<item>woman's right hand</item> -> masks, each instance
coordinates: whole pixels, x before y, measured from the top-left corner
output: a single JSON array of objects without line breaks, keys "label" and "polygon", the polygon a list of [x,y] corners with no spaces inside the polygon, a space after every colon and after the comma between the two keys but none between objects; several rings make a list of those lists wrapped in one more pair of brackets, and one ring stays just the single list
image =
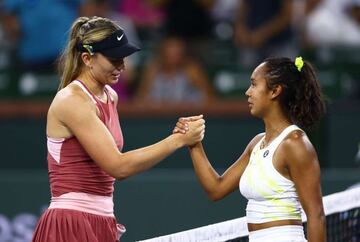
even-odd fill
[{"label": "woman's right hand", "polygon": [[180,117],[177,122],[175,127],[174,127],[173,131],[174,135],[176,133],[180,133],[184,134],[189,130],[188,123],[192,121],[196,121],[203,118],[203,117],[202,113],[201,115],[185,117]]},{"label": "woman's right hand", "polygon": [[185,134],[183,134],[181,138],[183,138],[184,143],[188,146],[192,146],[202,141],[204,137],[205,131],[205,120],[201,118],[195,121],[193,121],[187,122],[187,125],[188,129]]}]

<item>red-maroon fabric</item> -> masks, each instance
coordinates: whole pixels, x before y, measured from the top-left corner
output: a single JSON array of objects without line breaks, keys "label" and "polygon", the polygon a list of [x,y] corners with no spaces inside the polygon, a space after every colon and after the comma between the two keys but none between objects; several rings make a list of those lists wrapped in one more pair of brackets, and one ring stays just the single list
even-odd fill
[{"label": "red-maroon fabric", "polygon": [[[114,178],[110,176],[100,169],[92,159],[89,156],[75,137],[72,137],[63,141],[61,148],[59,162],[56,161],[49,151],[48,154],[48,167],[51,192],[52,196],[57,197],[65,193],[72,192],[82,192],[96,195],[107,196],[111,196],[113,192]],[[120,151],[123,146],[123,138],[120,126],[116,105],[107,90],[105,89],[108,96],[108,102],[104,103],[93,95],[101,114],[101,119],[112,135]]]},{"label": "red-maroon fabric", "polygon": [[42,216],[36,228],[32,242],[114,242],[119,241],[115,218],[96,215],[73,210],[63,209],[48,209]]},{"label": "red-maroon fabric", "polygon": [[[52,197],[58,197],[66,193],[73,192],[78,192],[111,197],[113,194],[115,179],[103,171],[89,156],[75,137],[59,141],[60,157],[53,157],[50,151],[48,154],[48,170]],[[70,209],[54,208],[56,209],[48,209],[41,217],[34,234],[32,242],[113,242],[118,241],[117,228],[115,217],[106,216],[102,216]],[[96,101],[96,104],[100,112],[100,117],[102,121],[106,126],[113,137],[120,151],[123,146],[123,138],[120,126],[116,105],[107,89],[106,90],[108,103],[104,103],[89,92]],[[87,87],[82,83],[85,88]]]}]

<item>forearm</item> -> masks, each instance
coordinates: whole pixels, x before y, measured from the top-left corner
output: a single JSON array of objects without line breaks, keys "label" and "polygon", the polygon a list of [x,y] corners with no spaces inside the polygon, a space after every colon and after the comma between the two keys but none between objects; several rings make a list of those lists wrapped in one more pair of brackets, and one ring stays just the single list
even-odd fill
[{"label": "forearm", "polygon": [[202,145],[203,144],[199,143],[189,149],[195,172],[201,184],[211,199],[216,200],[217,198],[216,194],[217,188],[218,183],[219,185],[219,180],[220,178],[218,174],[213,168],[210,163],[206,155]]},{"label": "forearm", "polygon": [[127,152],[120,155],[119,161],[113,171],[113,176],[119,179],[124,179],[128,177],[136,174],[146,170],[152,167],[157,164],[171,154],[184,145],[179,138],[180,134],[174,134],[152,145]]},{"label": "forearm", "polygon": [[324,215],[313,218],[308,218],[307,225],[307,236],[308,242],[325,242],[326,240],[326,224],[325,217]]},{"label": "forearm", "polygon": [[291,25],[292,15],[292,5],[289,3],[284,3],[285,5],[282,10],[280,14],[272,19],[256,30],[254,31],[258,34],[257,35],[266,40],[270,39],[271,38],[281,32],[289,26]]},{"label": "forearm", "polygon": [[290,24],[290,20],[291,20],[289,16],[282,16],[274,19],[265,25],[260,28],[254,31],[258,33],[259,37],[260,35],[263,39],[267,40],[271,38],[285,29]]}]

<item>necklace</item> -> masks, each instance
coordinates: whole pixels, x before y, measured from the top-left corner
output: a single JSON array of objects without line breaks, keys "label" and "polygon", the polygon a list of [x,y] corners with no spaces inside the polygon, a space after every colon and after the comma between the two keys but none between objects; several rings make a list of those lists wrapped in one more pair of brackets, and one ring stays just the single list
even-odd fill
[{"label": "necklace", "polygon": [[279,130],[275,130],[275,135],[273,134],[272,136],[276,136],[273,138],[274,137],[270,137],[268,141],[266,141],[266,133],[264,137],[265,138],[261,141],[260,148],[262,149],[266,148],[269,144],[281,134],[286,128],[286,127],[284,128]]},{"label": "necklace", "polygon": [[268,147],[266,146],[270,143],[268,142],[266,142],[265,139],[266,138],[264,138],[261,143],[260,146],[261,149],[264,149],[266,147]]}]

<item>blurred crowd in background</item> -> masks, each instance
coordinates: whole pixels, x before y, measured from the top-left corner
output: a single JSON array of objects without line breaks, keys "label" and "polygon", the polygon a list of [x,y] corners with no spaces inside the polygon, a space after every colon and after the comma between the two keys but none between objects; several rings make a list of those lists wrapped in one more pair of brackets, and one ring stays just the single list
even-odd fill
[{"label": "blurred crowd in background", "polygon": [[[0,0],[0,97],[10,98],[48,96],[52,97],[57,88],[58,82],[56,75],[56,60],[64,46],[71,23],[79,16],[100,16],[109,18],[119,23],[125,30],[129,39],[141,47],[142,51],[126,59],[126,70],[120,81],[114,87],[122,101],[146,102],[151,101],[162,103],[183,102],[205,103],[211,100],[231,98],[244,98],[244,92],[249,84],[251,70],[265,58],[271,56],[285,56],[293,58],[300,55],[313,62],[318,69],[324,70],[320,75],[320,80],[325,89],[329,86],[328,95],[337,98],[360,98],[360,75],[357,67],[360,62],[360,0],[170,0]],[[339,84],[342,90],[339,95]]]}]

